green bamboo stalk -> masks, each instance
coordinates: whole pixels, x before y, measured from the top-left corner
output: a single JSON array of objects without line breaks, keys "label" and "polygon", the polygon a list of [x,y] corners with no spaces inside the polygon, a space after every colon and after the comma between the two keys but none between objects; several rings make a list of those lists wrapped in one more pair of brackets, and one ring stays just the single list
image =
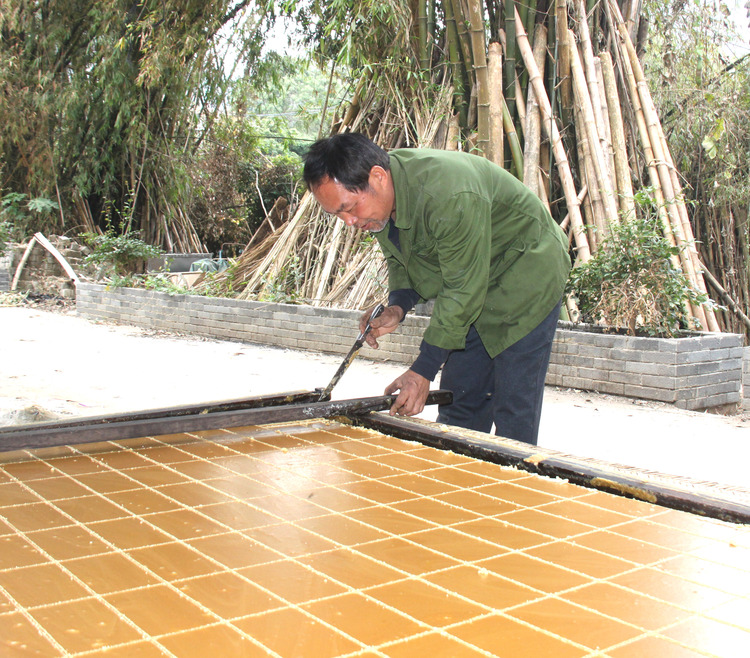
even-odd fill
[{"label": "green bamboo stalk", "polygon": [[427,51],[427,36],[428,32],[427,17],[427,9],[425,0],[419,0],[417,3],[418,50],[419,64],[421,70],[426,70],[429,66]]},{"label": "green bamboo stalk", "polygon": [[459,38],[451,0],[441,0],[446,22],[446,41],[454,91],[454,106],[458,114],[460,127],[465,129],[467,121],[467,109],[465,96],[466,80],[466,74],[461,55]]},{"label": "green bamboo stalk", "polygon": [[[464,101],[467,106],[470,102],[472,83],[471,85],[469,73],[472,70],[473,62],[471,54],[471,47],[469,34],[467,28],[468,21],[463,12],[463,8],[460,0],[447,0],[452,6],[452,11],[458,36],[458,40],[459,50],[465,73],[464,86]],[[465,122],[461,128],[467,128]]]},{"label": "green bamboo stalk", "polygon": [[477,89],[477,148],[482,155],[489,156],[490,148],[489,125],[490,106],[485,33],[483,17],[483,9],[482,0],[469,0],[468,7],[471,31],[471,41],[473,61],[473,68]]},{"label": "green bamboo stalk", "polygon": [[517,48],[516,39],[515,6],[515,0],[505,0],[504,4],[505,14],[505,32],[506,36],[504,70],[504,80],[503,95],[508,107],[509,112],[511,117],[515,116],[516,112],[515,103],[515,73]]},{"label": "green bamboo stalk", "polygon": [[513,172],[519,180],[523,179],[524,164],[523,157],[523,151],[513,120],[506,102],[503,99],[503,125],[511,151],[512,167]]}]

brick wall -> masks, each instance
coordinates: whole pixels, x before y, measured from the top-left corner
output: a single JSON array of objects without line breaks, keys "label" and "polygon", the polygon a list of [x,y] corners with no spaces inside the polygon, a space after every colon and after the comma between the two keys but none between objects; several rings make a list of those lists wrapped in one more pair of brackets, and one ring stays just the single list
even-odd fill
[{"label": "brick wall", "polygon": [[[142,327],[194,334],[213,338],[265,344],[294,349],[317,351],[343,355],[349,351],[357,335],[360,312],[345,310],[187,295],[171,295],[159,292],[125,288],[108,289],[104,286],[81,282],[77,288],[76,308],[79,315],[92,319],[107,319],[117,322],[134,324]],[[410,363],[416,357],[423,332],[427,325],[428,318],[409,316],[398,331],[379,340],[380,349],[374,350],[365,345],[360,353],[364,358]]]},{"label": "brick wall", "polygon": [[[549,385],[669,402],[686,409],[700,409],[740,403],[743,372],[743,337],[735,334],[700,334],[678,339],[642,338],[575,330],[571,324],[560,322],[555,339],[547,380]],[[184,295],[170,295],[158,292],[123,288],[108,289],[100,284],[80,283],[77,290],[77,310],[80,316],[210,337],[343,355],[349,350],[356,336],[359,312],[315,307]],[[429,320],[425,317],[409,315],[397,332],[382,338],[379,351],[364,347],[360,354],[368,359],[411,363],[417,355],[421,338]],[[750,393],[750,373],[744,374]]]},{"label": "brick wall", "polygon": [[741,403],[743,357],[743,336],[735,334],[718,334],[700,333],[677,339],[631,337],[591,331],[574,330],[572,324],[559,322],[546,381],[549,385],[595,390],[599,392],[668,402],[682,408],[695,410]]},{"label": "brick wall", "polygon": [[745,409],[750,409],[750,347],[745,347],[743,350],[743,369],[742,386],[743,394],[742,407]]}]

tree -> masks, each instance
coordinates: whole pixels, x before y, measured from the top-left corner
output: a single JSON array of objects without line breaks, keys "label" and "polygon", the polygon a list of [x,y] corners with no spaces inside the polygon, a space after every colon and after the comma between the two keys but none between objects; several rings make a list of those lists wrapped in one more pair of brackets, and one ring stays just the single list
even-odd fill
[{"label": "tree", "polygon": [[231,29],[234,52],[250,70],[259,61],[266,20],[265,6],[245,0],[212,2],[165,0],[72,0],[68,2],[37,3],[30,0],[6,0],[0,19],[0,84],[5,92],[0,97],[0,153],[2,190],[59,200],[60,210],[56,228],[60,232],[79,226],[90,232],[113,226],[124,233],[137,230],[145,241],[178,251],[202,250],[200,240],[185,210],[191,194],[187,166],[217,116],[227,85],[220,46],[228,40],[221,31]]}]

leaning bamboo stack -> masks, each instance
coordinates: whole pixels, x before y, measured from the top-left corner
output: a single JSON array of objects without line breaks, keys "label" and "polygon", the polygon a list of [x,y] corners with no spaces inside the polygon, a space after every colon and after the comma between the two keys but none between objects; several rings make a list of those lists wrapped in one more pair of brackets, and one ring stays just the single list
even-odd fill
[{"label": "leaning bamboo stack", "polygon": [[[676,169],[639,60],[630,36],[617,4],[611,1],[607,6],[609,10],[608,16],[616,26],[621,41],[615,42],[625,51],[620,55],[630,97],[637,114],[640,138],[644,152],[651,155],[647,160],[650,180],[655,192],[662,217],[665,235],[679,250],[681,268],[693,287],[704,293],[707,291],[683,194],[680,186]],[[699,320],[701,328],[711,331],[721,331],[711,305],[693,306],[692,313]]]},{"label": "leaning bamboo stack", "polygon": [[[529,9],[531,3],[504,3],[503,26],[491,41],[487,36],[480,0],[444,0],[446,62],[432,68],[431,77],[421,87],[412,76],[407,85],[384,76],[362,77],[351,101],[333,124],[332,132],[361,131],[387,149],[409,146],[474,150],[511,170],[534,190],[569,234],[571,255],[576,264],[588,262],[616,224],[636,216],[635,191],[649,185],[655,198],[662,233],[680,251],[674,262],[698,291],[707,291],[679,180],[631,35],[614,0],[599,3],[597,28],[607,32],[596,41],[608,45],[596,54],[584,0],[556,0],[545,25]],[[280,289],[292,290],[294,298],[313,304],[359,309],[384,298],[387,277],[382,257],[372,238],[344,228],[340,222],[322,213],[312,197],[306,193],[289,222],[250,247],[227,276],[244,298],[272,299]],[[711,306],[688,308],[702,329],[721,330]],[[427,62],[422,56],[418,63],[423,71]],[[546,39],[552,34],[554,51]]]}]

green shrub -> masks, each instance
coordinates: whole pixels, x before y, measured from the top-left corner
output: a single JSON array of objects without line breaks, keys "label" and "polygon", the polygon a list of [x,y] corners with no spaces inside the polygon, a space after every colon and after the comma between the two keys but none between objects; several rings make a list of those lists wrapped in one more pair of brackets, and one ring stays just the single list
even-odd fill
[{"label": "green shrub", "polygon": [[80,235],[93,250],[84,260],[85,263],[100,266],[111,266],[113,273],[119,275],[134,271],[138,266],[149,258],[157,257],[165,252],[160,248],[146,243],[137,237],[137,233],[131,231],[118,236],[111,228],[106,233],[99,235],[92,233],[85,233]]},{"label": "green shrub", "polygon": [[566,292],[572,294],[577,300],[582,322],[625,328],[633,335],[639,330],[650,335],[672,336],[698,321],[688,314],[688,302],[699,305],[708,301],[706,296],[693,288],[683,273],[675,264],[680,252],[660,233],[655,203],[646,190],[635,197],[640,211],[637,217],[622,221],[603,242],[598,250],[588,262],[574,268],[568,280]]}]

